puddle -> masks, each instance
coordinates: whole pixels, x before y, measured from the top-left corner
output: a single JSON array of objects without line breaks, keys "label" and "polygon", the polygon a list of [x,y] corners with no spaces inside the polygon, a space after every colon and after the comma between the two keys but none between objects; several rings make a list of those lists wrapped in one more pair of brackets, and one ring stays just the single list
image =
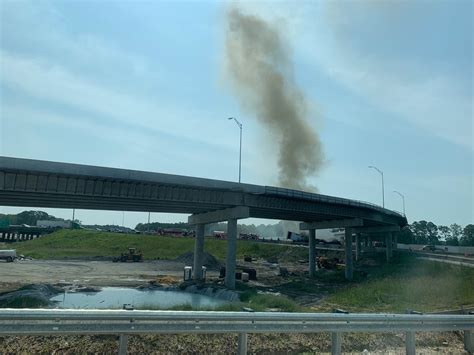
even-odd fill
[{"label": "puddle", "polygon": [[148,307],[155,309],[159,308],[164,309],[186,304],[190,305],[194,308],[212,308],[229,303],[229,301],[203,295],[184,292],[159,290],[140,290],[128,288],[110,287],[106,287],[97,292],[67,292],[54,296],[50,300],[55,302],[57,308],[90,309],[122,309],[124,304],[131,304],[136,308],[146,309]]}]

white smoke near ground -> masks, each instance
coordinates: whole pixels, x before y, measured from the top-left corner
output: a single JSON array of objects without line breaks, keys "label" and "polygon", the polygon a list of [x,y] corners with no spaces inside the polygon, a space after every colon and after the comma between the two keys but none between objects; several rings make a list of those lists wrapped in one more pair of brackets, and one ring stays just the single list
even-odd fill
[{"label": "white smoke near ground", "polygon": [[297,86],[292,77],[293,68],[289,52],[277,27],[257,16],[244,14],[237,7],[231,7],[227,14],[228,26],[225,45],[225,70],[231,89],[238,99],[243,110],[256,117],[265,127],[270,134],[266,138],[275,143],[278,154],[278,184],[282,187],[311,191],[316,191],[316,187],[309,184],[308,179],[317,174],[324,161],[321,143],[318,135],[308,122],[308,118],[311,114],[308,102],[302,90]]}]

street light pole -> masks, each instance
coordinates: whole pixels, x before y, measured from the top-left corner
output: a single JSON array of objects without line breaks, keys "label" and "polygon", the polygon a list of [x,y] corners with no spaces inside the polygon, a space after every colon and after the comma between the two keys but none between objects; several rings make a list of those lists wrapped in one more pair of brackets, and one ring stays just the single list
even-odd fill
[{"label": "street light pole", "polygon": [[381,174],[382,180],[382,194],[383,208],[385,207],[384,200],[384,176],[383,171],[382,171],[376,167],[374,166],[369,166],[369,168],[375,169],[377,171]]},{"label": "street light pole", "polygon": [[239,183],[241,183],[241,164],[242,146],[242,131],[243,125],[234,117],[229,117],[228,120],[234,120],[240,130],[240,138],[239,157]]},{"label": "street light pole", "polygon": [[399,192],[394,190],[393,192],[397,194],[402,198],[403,208],[403,214],[406,215],[405,210],[405,199],[404,195]]}]

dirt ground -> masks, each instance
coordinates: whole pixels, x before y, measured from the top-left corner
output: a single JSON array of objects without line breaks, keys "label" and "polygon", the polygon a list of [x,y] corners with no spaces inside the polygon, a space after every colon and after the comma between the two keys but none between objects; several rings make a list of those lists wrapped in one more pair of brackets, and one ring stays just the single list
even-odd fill
[{"label": "dirt ground", "polygon": [[[190,335],[152,335],[130,336],[128,348],[130,354],[231,354],[236,353],[237,345],[237,334],[192,334]],[[0,348],[7,353],[23,354],[38,353],[63,354],[118,354],[118,336],[49,336],[45,337],[29,336],[27,337],[0,337]],[[315,334],[250,334],[248,340],[249,354],[329,354],[331,345],[330,334],[325,333]],[[404,334],[382,334],[351,333],[343,335],[342,348],[344,354],[405,354]],[[453,332],[447,333],[417,333],[417,354],[468,354],[463,348],[462,334]]]},{"label": "dirt ground", "polygon": [[[173,261],[147,261],[140,263],[114,263],[110,261],[82,260],[26,260],[13,263],[0,262],[0,292],[14,290],[25,284],[46,284],[69,283],[88,286],[139,286],[151,280],[164,280],[169,279],[182,280],[184,263]],[[86,353],[117,354],[117,336],[64,336],[32,337],[0,337],[0,352],[25,354],[38,353],[71,354]],[[129,350],[131,354],[156,354],[191,353],[195,354],[218,353],[235,353],[237,342],[236,334],[225,334],[221,335],[147,335],[130,337]],[[316,334],[253,334],[249,336],[249,353],[258,354],[295,354],[299,353],[312,354],[330,353],[330,334]],[[343,352],[347,354],[405,354],[403,334],[373,334],[346,334],[343,339]],[[453,331],[448,333],[417,333],[417,354],[467,354],[463,349],[462,335]],[[279,283],[290,280],[293,276],[282,278],[278,276],[279,266],[261,260],[252,263],[238,262],[241,266],[257,268],[259,281],[253,282],[256,287],[260,286],[279,292]],[[304,297],[295,294],[289,296],[302,304],[309,305],[317,303],[324,293],[323,289],[317,294],[311,294]],[[295,263],[284,265],[291,274],[301,276],[306,272],[307,264]],[[218,271],[208,270],[208,279],[217,279]]]},{"label": "dirt ground", "polygon": [[[42,283],[55,284],[64,282],[82,285],[99,286],[138,286],[150,280],[165,275],[179,278],[183,278],[183,263],[172,261],[146,261],[138,263],[114,263],[110,261],[84,261],[32,260],[25,260],[12,263],[0,262],[0,292],[4,292],[13,290],[25,284],[38,284]],[[208,273],[209,277],[217,277],[219,273],[209,270]]]}]

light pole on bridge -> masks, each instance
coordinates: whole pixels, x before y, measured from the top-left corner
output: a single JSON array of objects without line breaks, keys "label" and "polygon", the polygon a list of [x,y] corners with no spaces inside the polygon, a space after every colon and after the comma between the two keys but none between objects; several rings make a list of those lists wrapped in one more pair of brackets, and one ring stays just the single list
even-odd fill
[{"label": "light pole on bridge", "polygon": [[384,175],[383,171],[374,166],[367,166],[370,168],[374,169],[381,174],[382,184],[382,196],[383,208],[385,207],[384,200]]},{"label": "light pole on bridge", "polygon": [[399,192],[394,190],[393,192],[397,194],[402,198],[403,208],[403,214],[406,215],[405,210],[405,199],[404,195]]},{"label": "light pole on bridge", "polygon": [[229,117],[228,120],[234,120],[240,130],[240,139],[239,158],[239,184],[241,181],[241,163],[242,145],[242,127],[243,129],[242,123],[238,121],[235,117]]}]

